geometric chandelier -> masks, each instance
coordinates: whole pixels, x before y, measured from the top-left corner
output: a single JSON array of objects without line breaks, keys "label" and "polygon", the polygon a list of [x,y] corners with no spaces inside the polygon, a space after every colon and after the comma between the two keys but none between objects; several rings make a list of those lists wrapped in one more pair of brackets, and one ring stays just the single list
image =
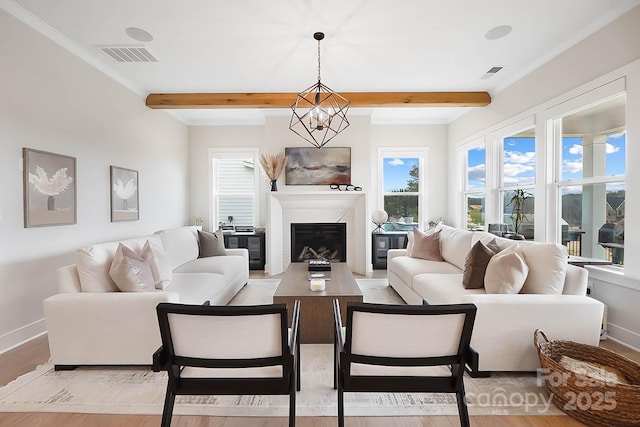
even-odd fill
[{"label": "geometric chandelier", "polygon": [[325,85],[321,83],[320,68],[320,41],[325,37],[323,32],[315,32],[314,39],[318,41],[318,79],[316,83],[298,94],[295,102],[291,107],[293,112],[289,128],[294,132],[318,148],[322,148],[329,141],[350,125],[346,115],[351,102],[344,97],[338,94]]}]

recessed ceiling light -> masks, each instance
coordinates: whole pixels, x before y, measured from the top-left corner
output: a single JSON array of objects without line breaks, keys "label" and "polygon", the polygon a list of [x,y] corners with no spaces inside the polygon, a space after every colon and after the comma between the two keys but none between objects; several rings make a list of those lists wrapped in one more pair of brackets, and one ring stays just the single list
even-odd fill
[{"label": "recessed ceiling light", "polygon": [[485,38],[489,40],[496,40],[502,38],[506,36],[512,31],[512,27],[509,25],[501,25],[495,27],[491,29],[485,34]]},{"label": "recessed ceiling light", "polygon": [[140,28],[136,27],[128,27],[125,31],[127,35],[134,39],[135,40],[142,42],[150,42],[153,40],[153,36],[148,32]]}]

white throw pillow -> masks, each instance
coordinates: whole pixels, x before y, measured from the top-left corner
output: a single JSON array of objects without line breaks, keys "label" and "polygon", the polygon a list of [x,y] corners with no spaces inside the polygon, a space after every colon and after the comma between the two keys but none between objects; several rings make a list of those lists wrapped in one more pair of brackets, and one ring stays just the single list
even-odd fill
[{"label": "white throw pillow", "polygon": [[529,268],[516,247],[511,247],[491,257],[486,269],[484,280],[485,291],[489,294],[516,294],[520,292],[527,278],[529,272]]},{"label": "white throw pillow", "polygon": [[165,289],[170,283],[172,276],[172,271],[169,264],[167,252],[159,244],[150,242],[148,239],[140,254],[142,258],[149,262],[153,275],[156,290],[157,289]]},{"label": "white throw pillow", "polygon": [[442,258],[464,271],[466,256],[472,247],[472,242],[473,232],[455,228],[440,224],[435,229],[435,231],[441,231],[440,238],[440,246]]},{"label": "white throw pillow", "polygon": [[83,293],[84,292],[117,292],[118,288],[109,276],[109,270],[113,261],[113,257],[117,248],[117,242],[90,245],[77,249],[77,267]]},{"label": "white throw pillow", "polygon": [[534,294],[562,294],[564,285],[568,260],[568,256],[567,247],[559,244],[551,243],[531,243],[527,244],[521,244],[520,247],[526,263],[529,267],[530,271],[522,289],[521,293]]},{"label": "white throw pillow", "polygon": [[109,271],[110,276],[121,291],[126,292],[150,291],[155,289],[155,282],[150,264],[146,260],[129,248],[122,244],[119,244],[115,254],[113,262]]}]

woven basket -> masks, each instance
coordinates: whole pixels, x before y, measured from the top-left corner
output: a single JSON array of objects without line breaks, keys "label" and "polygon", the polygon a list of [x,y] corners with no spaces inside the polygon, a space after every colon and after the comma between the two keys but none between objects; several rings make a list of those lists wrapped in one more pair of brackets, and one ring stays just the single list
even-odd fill
[{"label": "woven basket", "polygon": [[[640,426],[640,365],[625,357],[600,347],[560,340],[549,340],[542,330],[535,330],[534,341],[543,370],[542,375],[548,390],[552,395],[552,402],[566,414],[589,426],[598,427],[612,426],[619,427]],[[628,384],[607,381],[600,378],[576,373],[566,368],[566,363],[560,364],[563,355],[580,363],[584,362],[599,366],[610,367],[612,372],[616,372],[624,378]],[[545,342],[538,342],[541,336]]]}]

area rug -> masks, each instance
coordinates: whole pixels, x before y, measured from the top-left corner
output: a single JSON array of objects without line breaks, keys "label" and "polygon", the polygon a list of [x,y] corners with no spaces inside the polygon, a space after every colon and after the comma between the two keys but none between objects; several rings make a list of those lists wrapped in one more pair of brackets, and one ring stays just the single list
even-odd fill
[{"label": "area rug", "polygon": [[[50,412],[128,414],[161,414],[166,386],[166,373],[153,373],[147,368],[122,367],[118,368],[79,368],[73,371],[54,371],[49,362],[0,389],[0,412]],[[548,393],[538,382],[535,374],[495,374],[488,378],[465,378],[470,415],[557,415],[562,413],[551,405]],[[345,393],[345,416],[388,416],[457,415],[456,396],[442,393]],[[296,408],[298,416],[337,416],[336,392],[333,388],[332,344],[303,344],[301,349],[302,389],[298,394]],[[238,416],[286,416],[288,412],[288,396],[178,396],[174,413],[180,415]],[[234,300],[233,304],[264,303],[272,296],[278,282],[273,280],[252,280]],[[384,280],[362,278],[359,282],[366,300],[374,302],[402,302],[394,291],[388,288]]]}]

